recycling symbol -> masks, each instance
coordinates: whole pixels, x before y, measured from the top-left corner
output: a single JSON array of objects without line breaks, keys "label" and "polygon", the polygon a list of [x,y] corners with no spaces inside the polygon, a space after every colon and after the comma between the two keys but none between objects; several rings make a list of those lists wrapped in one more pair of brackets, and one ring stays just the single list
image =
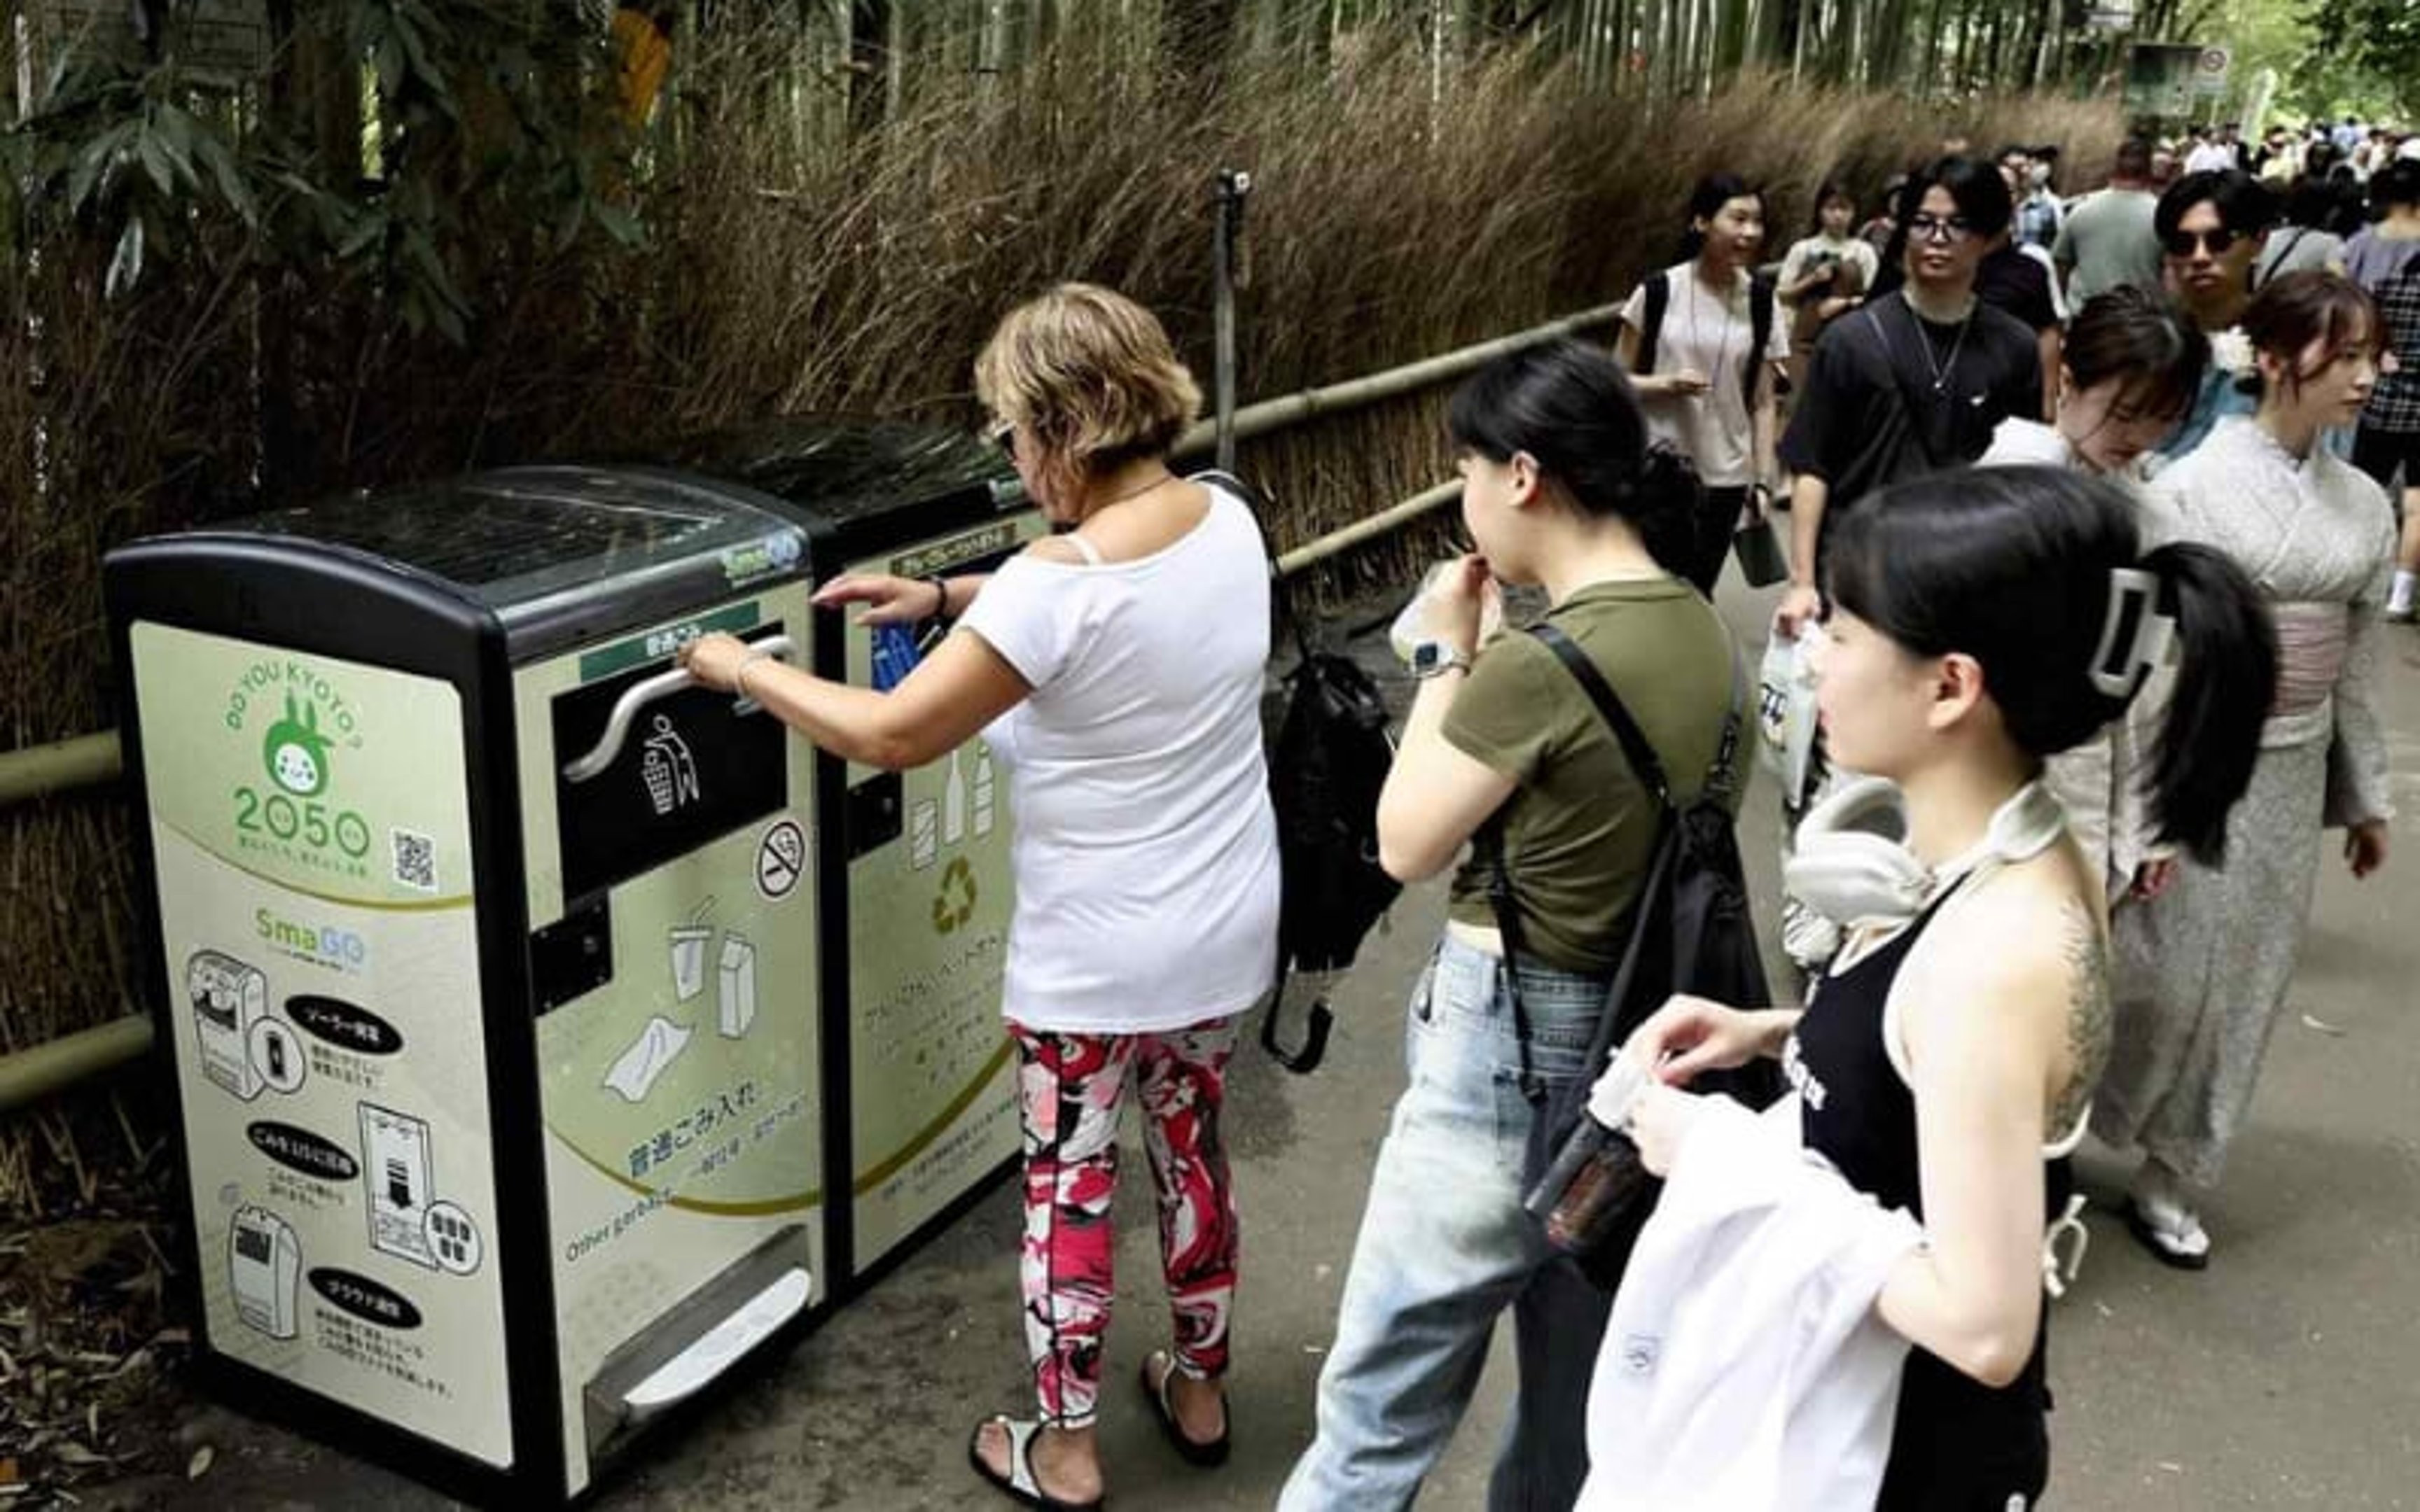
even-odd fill
[{"label": "recycling symbol", "polygon": [[946,935],[966,925],[971,919],[977,899],[977,888],[971,870],[966,858],[962,856],[953,859],[943,872],[939,891],[933,903],[932,917],[936,933]]}]

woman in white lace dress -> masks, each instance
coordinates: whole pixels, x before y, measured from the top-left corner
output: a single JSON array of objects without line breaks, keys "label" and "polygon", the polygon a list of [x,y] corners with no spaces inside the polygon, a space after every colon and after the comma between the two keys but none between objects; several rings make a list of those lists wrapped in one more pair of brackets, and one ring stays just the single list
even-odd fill
[{"label": "woman in white lace dress", "polygon": [[[2387,754],[2376,701],[2379,624],[2393,564],[2396,528],[2385,494],[2373,481],[2318,444],[2321,432],[2356,417],[2375,383],[2384,328],[2367,296],[2340,274],[2304,271],[2276,278],[2247,307],[2242,324],[2256,351],[2261,388],[2257,413],[2222,419],[2204,443],[2155,480],[2152,503],[2171,517],[2150,525],[2230,553],[2270,599],[2279,644],[2278,690],[2251,786],[2228,823],[2223,868],[2185,861],[2158,906],[2121,910],[2115,923],[2117,1018],[2111,1060],[2094,1108],[2094,1132],[2119,1148],[2141,1147],[2146,1157],[2129,1194],[2129,1225],[2159,1259],[2188,1269],[2205,1266],[2211,1247],[2193,1192],[2214,1185],[2249,1105],[2270,1034],[2293,977],[2313,895],[2323,821],[2347,826],[2344,856],[2357,878],[2383,864],[2391,810]],[[2163,756],[2190,760],[2190,745]]]}]

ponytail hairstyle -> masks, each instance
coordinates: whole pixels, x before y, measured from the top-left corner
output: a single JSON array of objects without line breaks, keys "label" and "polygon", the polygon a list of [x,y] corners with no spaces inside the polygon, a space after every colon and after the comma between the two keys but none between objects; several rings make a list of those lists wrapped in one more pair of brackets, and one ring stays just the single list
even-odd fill
[{"label": "ponytail hairstyle", "polygon": [[1584,517],[1620,518],[1634,530],[1660,566],[1683,576],[1695,560],[1699,488],[1693,468],[1679,453],[1661,443],[1650,444],[1646,423],[1631,383],[1608,351],[1568,336],[1497,358],[1469,378],[1451,397],[1448,428],[1456,450],[1504,466],[1518,453],[1531,456],[1553,493]]},{"label": "ponytail hairstyle", "polygon": [[2147,789],[2158,838],[2210,866],[2224,862],[2226,815],[2250,782],[2262,725],[2273,700],[2277,656],[2273,628],[2257,588],[2228,556],[2204,546],[2181,542],[2142,553],[2133,501],[2118,485],[2057,468],[2022,467],[1944,472],[1883,489],[1842,511],[1827,543],[1827,598],[1919,657],[1960,652],[1974,658],[2012,742],[2031,757],[2045,758],[2081,744],[2124,712],[2170,642],[2181,652],[2170,700],[2155,743]]}]

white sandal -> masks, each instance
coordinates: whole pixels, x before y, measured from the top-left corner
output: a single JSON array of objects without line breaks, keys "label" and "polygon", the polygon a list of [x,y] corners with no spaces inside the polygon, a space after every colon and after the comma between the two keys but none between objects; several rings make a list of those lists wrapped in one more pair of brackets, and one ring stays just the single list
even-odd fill
[{"label": "white sandal", "polygon": [[[1046,1425],[1036,1420],[1016,1420],[1004,1414],[995,1414],[979,1423],[968,1444],[969,1463],[984,1480],[1018,1504],[1044,1512],[1097,1512],[1104,1504],[1103,1497],[1080,1503],[1064,1501],[1041,1490],[1032,1467],[1031,1445]],[[984,1459],[981,1450],[981,1429],[996,1424],[1002,1427],[1009,1443],[1009,1470],[1005,1477]]]}]

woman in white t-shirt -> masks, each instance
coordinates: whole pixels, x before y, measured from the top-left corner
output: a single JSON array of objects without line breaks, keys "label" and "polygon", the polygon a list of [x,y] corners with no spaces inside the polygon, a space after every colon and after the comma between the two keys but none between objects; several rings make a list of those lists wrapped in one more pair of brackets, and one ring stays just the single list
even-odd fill
[{"label": "woman in white t-shirt", "polygon": [[1790,354],[1789,333],[1775,317],[1776,289],[1751,276],[1763,244],[1766,211],[1761,193],[1732,174],[1716,173],[1700,179],[1690,199],[1688,260],[1649,276],[1622,308],[1616,355],[1631,374],[1653,439],[1671,446],[1693,463],[1704,491],[1697,545],[1684,576],[1711,597],[1734,530],[1749,517],[1761,517],[1771,501],[1776,434],[1774,371]]},{"label": "woman in white t-shirt", "polygon": [[1224,1376],[1236,1272],[1236,1225],[1219,1116],[1237,1018],[1270,988],[1276,956],[1280,867],[1258,717],[1270,621],[1265,548],[1248,504],[1230,492],[1175,476],[1167,456],[1201,396],[1155,316],[1111,290],[1070,283],[1011,311],[977,360],[976,387],[1028,492],[1062,531],[983,578],[844,577],[817,593],[818,605],[861,604],[872,624],[958,615],[958,626],[888,694],[821,680],[716,635],[686,654],[693,675],[753,698],[827,751],[890,769],[924,764],[980,732],[1010,777],[1016,898],[1008,946],[1003,1008],[1016,1049],[1026,1168],[1021,1286],[1039,1419],[986,1418],[969,1447],[974,1470],[1016,1501],[1050,1508],[1094,1505],[1103,1485],[1094,1421],[1111,1300],[1117,1120],[1130,1093],[1140,1103],[1175,1329],[1173,1348],[1146,1356],[1141,1383],[1162,1430],[1188,1461],[1218,1464],[1228,1449]]}]

